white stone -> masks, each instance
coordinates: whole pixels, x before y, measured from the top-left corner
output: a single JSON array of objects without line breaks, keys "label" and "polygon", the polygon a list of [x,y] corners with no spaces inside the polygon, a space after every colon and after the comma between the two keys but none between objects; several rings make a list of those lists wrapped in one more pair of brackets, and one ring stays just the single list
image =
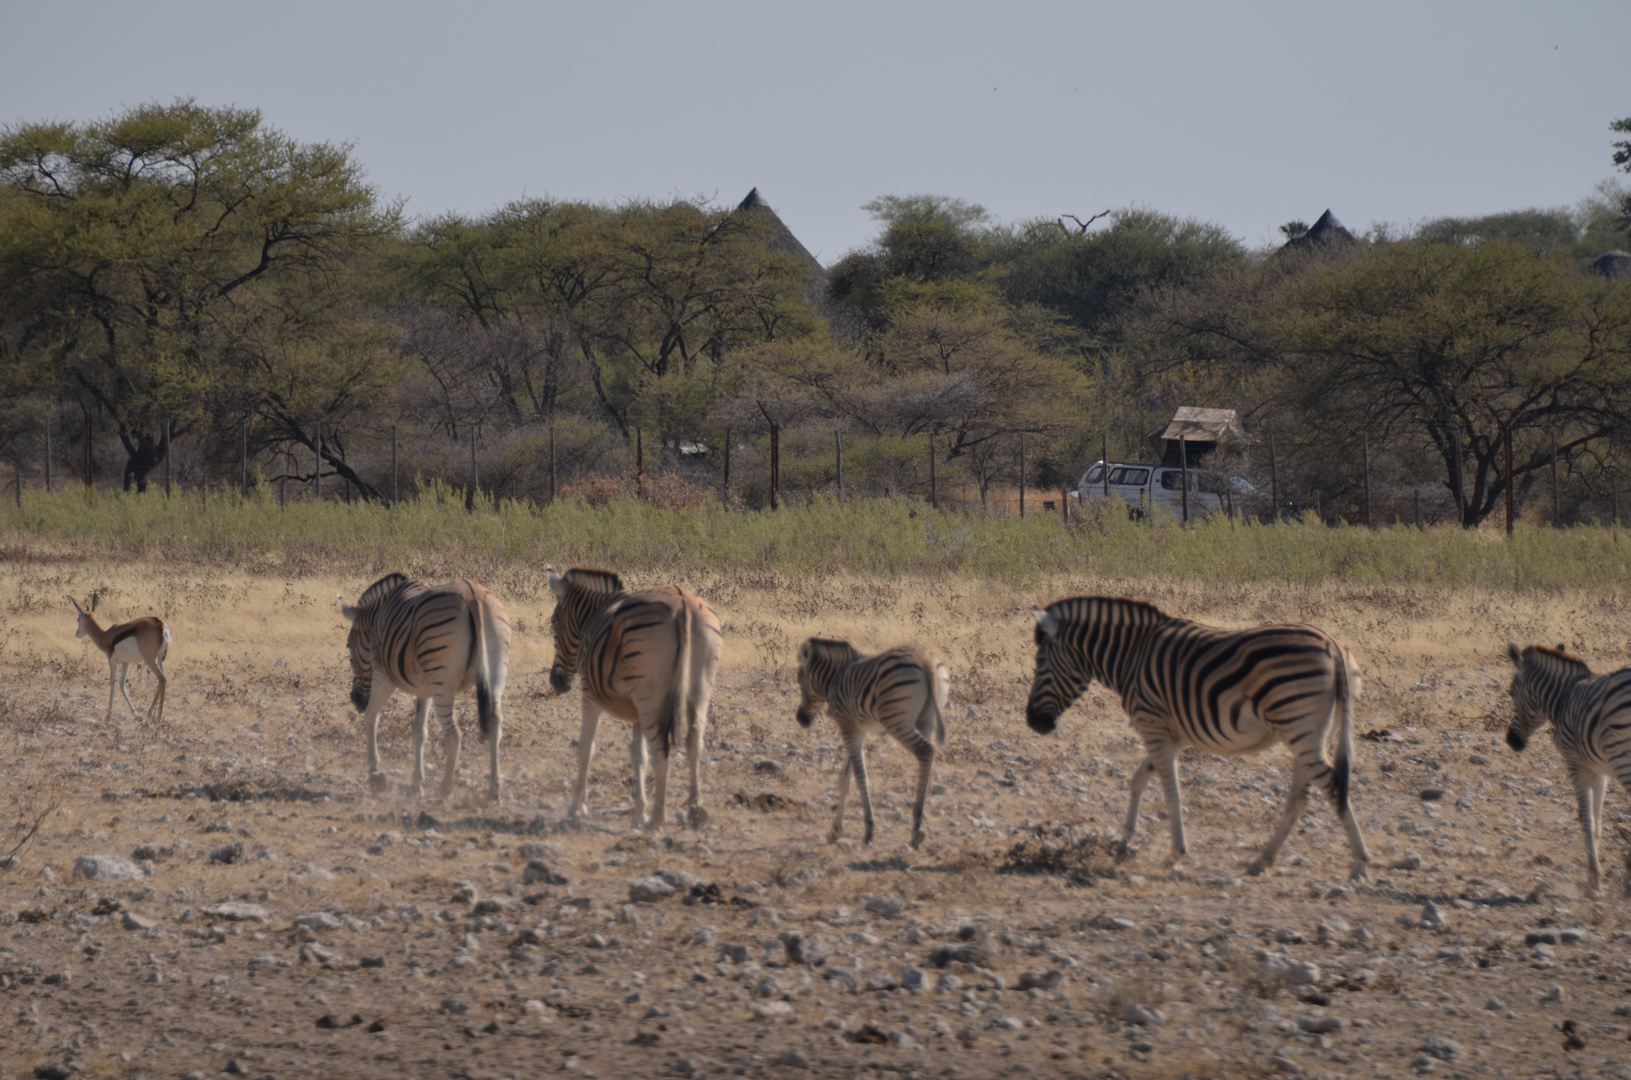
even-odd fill
[{"label": "white stone", "polygon": [[136,880],[145,877],[143,870],[134,862],[121,856],[100,854],[82,856],[77,859],[73,868],[73,875],[95,881],[110,882]]}]

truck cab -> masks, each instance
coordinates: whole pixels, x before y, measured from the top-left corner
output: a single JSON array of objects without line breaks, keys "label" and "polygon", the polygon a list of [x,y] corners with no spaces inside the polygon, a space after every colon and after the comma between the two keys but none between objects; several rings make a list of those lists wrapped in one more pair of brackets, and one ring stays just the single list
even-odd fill
[{"label": "truck cab", "polygon": [[[1082,504],[1107,502],[1106,485],[1111,498],[1119,498],[1135,516],[1143,516],[1157,509],[1181,517],[1185,511],[1184,472],[1182,468],[1161,465],[1109,462],[1094,462],[1079,480],[1076,497]],[[1234,503],[1254,493],[1255,488],[1242,478],[1228,476],[1214,470],[1193,468],[1188,470],[1188,513],[1191,520],[1222,512],[1232,512]]]}]

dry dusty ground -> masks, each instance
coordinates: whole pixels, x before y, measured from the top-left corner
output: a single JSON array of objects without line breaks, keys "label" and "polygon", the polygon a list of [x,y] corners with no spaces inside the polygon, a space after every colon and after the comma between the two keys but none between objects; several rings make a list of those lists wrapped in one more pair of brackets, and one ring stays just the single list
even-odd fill
[{"label": "dry dusty ground", "polygon": [[[366,792],[334,593],[358,594],[365,579],[15,559],[0,571],[0,732],[7,755],[3,854],[38,820],[38,832],[0,877],[0,1076],[521,1076],[560,1071],[588,1076],[1028,1075],[1631,1076],[1631,903],[1624,899],[1625,793],[1613,792],[1605,837],[1610,876],[1601,901],[1582,897],[1583,855],[1570,792],[1547,739],[1520,759],[1501,743],[1507,640],[1565,642],[1604,668],[1631,658],[1631,622],[1619,597],[1162,586],[1149,582],[1060,581],[1022,595],[984,582],[693,580],[716,603],[728,635],[707,752],[706,832],[630,833],[626,728],[603,726],[587,827],[564,827],[578,701],[546,693],[548,596],[537,567],[489,574],[516,622],[500,806],[479,805],[484,765],[478,749],[451,804]],[[1222,625],[1295,618],[1321,623],[1358,649],[1367,675],[1359,729],[1385,738],[1361,741],[1354,800],[1376,856],[1370,883],[1349,887],[1343,838],[1317,795],[1279,865],[1261,879],[1240,874],[1276,816],[1288,771],[1283,750],[1244,760],[1185,757],[1190,859],[1171,872],[1159,791],[1146,800],[1140,856],[1119,864],[1105,853],[1138,752],[1113,701],[1095,690],[1045,739],[1024,727],[1031,601],[1087,590],[1143,594],[1175,612]],[[924,850],[906,850],[909,768],[898,746],[872,752],[880,837],[864,850],[852,800],[849,839],[823,844],[839,758],[831,722],[800,730],[789,663],[796,642],[811,632],[850,636],[868,649],[917,637],[951,659],[954,703]],[[97,588],[116,615],[158,611],[174,626],[169,712],[161,726],[105,714],[105,663],[73,630],[66,594]],[[718,889],[699,902],[630,903],[630,882],[659,870]],[[101,854],[141,858],[140,880],[99,882],[75,875],[76,859]],[[399,700],[388,713],[387,764],[402,778],[409,711]],[[1422,925],[1428,900],[1442,910],[1443,926]],[[153,683],[132,677],[142,705]]]}]

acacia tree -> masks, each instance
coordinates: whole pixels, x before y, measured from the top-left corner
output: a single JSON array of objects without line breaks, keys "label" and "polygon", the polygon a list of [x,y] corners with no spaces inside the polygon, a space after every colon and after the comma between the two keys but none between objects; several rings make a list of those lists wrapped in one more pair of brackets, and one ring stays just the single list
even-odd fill
[{"label": "acacia tree", "polygon": [[241,331],[244,312],[255,310],[254,293],[286,280],[325,281],[365,242],[395,227],[397,207],[381,207],[346,145],[302,144],[265,124],[258,110],[201,107],[189,99],[142,105],[102,122],[20,124],[0,131],[0,182],[10,193],[0,204],[0,318],[22,324],[10,362],[45,356],[64,390],[112,421],[127,453],[123,483],[140,489],[170,449],[162,437],[166,418],[177,435],[210,421],[207,402],[222,378],[221,353]]}]

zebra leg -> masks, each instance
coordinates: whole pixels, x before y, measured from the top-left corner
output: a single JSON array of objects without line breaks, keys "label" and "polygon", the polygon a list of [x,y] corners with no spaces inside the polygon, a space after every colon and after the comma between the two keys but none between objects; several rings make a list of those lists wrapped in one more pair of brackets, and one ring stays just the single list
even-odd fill
[{"label": "zebra leg", "polygon": [[436,713],[444,728],[444,774],[441,786],[441,797],[444,801],[450,797],[457,782],[462,740],[460,732],[454,718],[454,703],[452,699],[438,696],[435,700]]},{"label": "zebra leg", "polygon": [[394,687],[376,680],[370,684],[369,699],[362,720],[366,743],[367,771],[370,789],[377,794],[388,791],[389,781],[381,766],[378,744],[378,720],[381,712],[394,693]]},{"label": "zebra leg", "polygon": [[1577,795],[1578,813],[1584,836],[1587,856],[1588,888],[1592,894],[1597,894],[1601,883],[1601,871],[1598,852],[1598,835],[1595,792],[1598,780],[1597,776],[1586,773],[1578,767],[1571,764],[1568,771]]},{"label": "zebra leg", "polygon": [[493,702],[493,717],[490,742],[490,767],[489,798],[492,803],[500,803],[502,795],[502,784],[500,772],[500,746],[503,728],[503,722],[500,695],[495,694]]},{"label": "zebra leg", "polygon": [[1126,855],[1131,851],[1130,844],[1137,827],[1140,804],[1146,786],[1155,774],[1156,767],[1153,756],[1147,758],[1133,773],[1129,784],[1130,798],[1129,809],[1124,825],[1123,834],[1117,846],[1117,854]]},{"label": "zebra leg", "polygon": [[1309,779],[1301,759],[1294,756],[1292,774],[1287,803],[1278,826],[1265,847],[1256,859],[1248,864],[1247,872],[1254,876],[1262,874],[1268,866],[1272,865],[1295,823],[1306,807]]},{"label": "zebra leg", "polygon": [[864,832],[863,843],[868,845],[872,843],[875,831],[874,816],[864,752],[864,737],[858,737],[853,753],[854,771],[864,819]]},{"label": "zebra leg", "polygon": [[587,779],[590,762],[594,753],[595,741],[601,710],[586,692],[582,696],[582,722],[577,752],[578,762],[578,775],[573,798],[568,814],[569,819],[576,820],[586,814]]},{"label": "zebra leg", "polygon": [[926,798],[931,784],[935,758],[935,745],[915,732],[901,742],[916,756],[919,763],[918,781],[912,815],[912,827],[911,848],[918,849],[927,837],[923,822]]},{"label": "zebra leg", "polygon": [[413,724],[414,762],[412,778],[413,792],[416,797],[422,797],[424,793],[425,769],[425,752],[428,734],[428,717],[430,705],[430,698],[418,698],[415,703],[415,716]]},{"label": "zebra leg", "polygon": [[687,817],[691,828],[700,830],[708,819],[708,813],[700,804],[700,767],[704,744],[707,704],[705,699],[701,709],[693,709],[687,735],[687,752],[689,775],[689,795],[687,803]]},{"label": "zebra leg", "polygon": [[841,836],[851,774],[853,767],[853,753],[847,753],[841,769],[837,793],[836,806],[827,841],[832,844]]},{"label": "zebra leg", "polygon": [[660,749],[656,753],[653,764],[654,778],[654,789],[652,803],[652,812],[645,827],[652,831],[662,831],[666,826],[666,800],[671,754]]},{"label": "zebra leg", "polygon": [[642,725],[636,724],[633,728],[630,750],[630,756],[634,774],[634,785],[632,799],[632,810],[633,826],[638,829],[646,826],[646,784],[648,764],[647,742]]},{"label": "zebra leg", "polygon": [[1172,847],[1168,862],[1172,864],[1181,860],[1188,853],[1182,818],[1182,802],[1176,767],[1176,752],[1168,746],[1156,766],[1160,775],[1169,821]]}]

